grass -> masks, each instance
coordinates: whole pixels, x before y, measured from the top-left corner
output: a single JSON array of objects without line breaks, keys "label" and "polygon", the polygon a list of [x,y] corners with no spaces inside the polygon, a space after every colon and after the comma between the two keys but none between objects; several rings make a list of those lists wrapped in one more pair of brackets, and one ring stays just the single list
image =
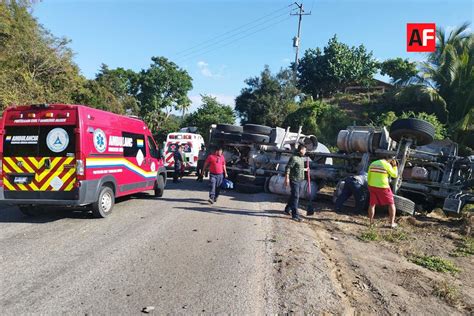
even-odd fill
[{"label": "grass", "polygon": [[466,257],[470,256],[474,254],[474,238],[472,237],[467,237],[462,240],[463,241],[458,242],[457,247],[450,255],[456,257]]},{"label": "grass", "polygon": [[379,235],[375,228],[374,227],[370,227],[359,236],[359,240],[360,239],[367,242],[370,241],[376,241],[380,239]]},{"label": "grass", "polygon": [[448,303],[449,305],[454,306],[458,305],[460,301],[460,296],[459,291],[455,286],[448,283],[447,281],[443,281],[438,283],[434,285],[433,292],[431,293],[437,297],[442,299]]},{"label": "grass", "polygon": [[447,273],[445,272],[454,273],[460,272],[460,269],[452,262],[446,259],[435,256],[420,255],[416,255],[411,258],[412,262],[433,271]]},{"label": "grass", "polygon": [[386,241],[394,243],[403,241],[408,240],[408,235],[404,231],[400,229],[398,229],[390,231],[390,233],[382,235],[382,239]]}]

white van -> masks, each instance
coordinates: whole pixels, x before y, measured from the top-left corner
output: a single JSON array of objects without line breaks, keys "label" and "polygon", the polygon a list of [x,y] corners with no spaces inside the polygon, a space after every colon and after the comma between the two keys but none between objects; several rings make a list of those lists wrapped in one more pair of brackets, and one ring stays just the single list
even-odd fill
[{"label": "white van", "polygon": [[203,138],[200,134],[185,132],[175,132],[167,135],[167,139],[165,143],[164,149],[165,155],[165,165],[167,170],[174,171],[174,153],[178,145],[182,145],[183,147],[184,160],[185,172],[195,172],[197,169],[198,155],[201,148],[205,144]]}]

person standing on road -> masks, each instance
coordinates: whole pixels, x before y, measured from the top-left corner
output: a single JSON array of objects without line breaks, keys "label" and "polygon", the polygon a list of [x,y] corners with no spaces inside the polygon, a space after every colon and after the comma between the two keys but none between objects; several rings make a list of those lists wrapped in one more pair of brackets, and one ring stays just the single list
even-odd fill
[{"label": "person standing on road", "polygon": [[385,159],[381,159],[375,161],[370,164],[368,174],[368,188],[370,196],[368,216],[370,221],[370,225],[374,225],[375,206],[379,205],[383,206],[388,204],[389,210],[389,224],[391,228],[397,227],[395,220],[396,211],[393,194],[390,185],[389,177],[396,178],[398,174],[397,162],[394,158],[388,161]]},{"label": "person standing on road", "polygon": [[203,177],[205,172],[209,167],[210,175],[210,182],[209,203],[214,204],[217,200],[219,196],[222,184],[225,177],[227,177],[226,163],[225,158],[223,155],[223,149],[219,146],[214,153],[209,155],[205,161],[203,169],[201,173],[201,177]]},{"label": "person standing on road", "polygon": [[173,182],[178,184],[179,180],[177,179],[182,178],[182,176],[184,164],[183,159],[183,148],[181,144],[177,145],[177,146],[173,156],[174,160],[174,167]]},{"label": "person standing on road", "polygon": [[197,181],[202,182],[204,177],[203,169],[206,158],[206,148],[204,144],[203,144],[198,154],[197,169]]},{"label": "person standing on road", "polygon": [[367,180],[367,173],[364,171],[357,175],[349,176],[344,179],[344,185],[342,189],[335,202],[335,208],[336,212],[340,212],[344,204],[353,194],[355,202],[355,209],[356,213],[361,213],[367,211],[368,203]]},{"label": "person standing on road", "polygon": [[284,212],[289,215],[291,210],[292,219],[296,221],[301,222],[302,220],[298,213],[299,201],[301,184],[304,180],[304,162],[306,151],[306,146],[301,143],[298,147],[297,153],[292,156],[289,161],[286,167],[285,174],[285,180],[284,185],[286,186],[290,185],[291,193],[290,197],[286,206]]}]

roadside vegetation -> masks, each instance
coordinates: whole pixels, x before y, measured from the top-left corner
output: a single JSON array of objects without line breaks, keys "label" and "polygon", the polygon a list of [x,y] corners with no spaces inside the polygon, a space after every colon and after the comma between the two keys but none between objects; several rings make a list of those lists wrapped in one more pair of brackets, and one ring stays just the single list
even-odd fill
[{"label": "roadside vegetation", "polygon": [[418,265],[429,269],[433,271],[446,273],[447,272],[452,273],[456,273],[460,272],[460,268],[456,267],[454,263],[446,259],[441,258],[436,256],[424,255],[416,255],[411,258],[411,261]]},{"label": "roadside vegetation", "polygon": [[[150,56],[150,66],[137,71],[120,67],[112,69],[103,63],[93,79],[86,79],[72,59],[74,53],[69,47],[69,39],[55,37],[33,17],[34,0],[13,0],[0,2],[0,110],[12,104],[49,103],[81,103],[118,113],[138,115],[144,119],[160,141],[169,132],[191,124],[198,126],[200,133],[206,134],[211,123],[234,123],[237,116],[241,122],[277,126],[303,127],[303,133],[315,135],[329,146],[334,146],[338,131],[350,124],[365,125],[388,125],[399,117],[415,117],[428,120],[436,126],[436,138],[441,139],[448,137],[461,144],[462,154],[472,153],[474,146],[474,36],[467,23],[449,32],[439,28],[437,34],[438,48],[420,63],[396,57],[379,62],[363,44],[353,47],[343,43],[334,35],[325,46],[305,50],[294,76],[293,64],[274,73],[266,65],[258,76],[248,78],[235,101],[235,110],[208,96],[203,96],[200,111],[189,113],[191,101],[187,95],[193,86],[191,76],[180,66],[163,56]],[[381,83],[373,78],[378,73],[391,77],[391,85],[384,84],[384,90],[376,89]]]}]

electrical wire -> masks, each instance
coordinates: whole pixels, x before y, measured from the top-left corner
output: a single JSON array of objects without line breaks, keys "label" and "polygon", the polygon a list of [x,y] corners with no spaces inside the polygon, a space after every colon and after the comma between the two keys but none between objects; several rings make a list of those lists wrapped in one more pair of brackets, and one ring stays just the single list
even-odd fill
[{"label": "electrical wire", "polygon": [[[219,35],[213,37],[198,44],[178,52],[174,55],[177,57],[181,56],[185,56],[191,53],[190,51],[197,51],[208,47],[212,45],[207,43],[217,42],[222,41],[219,39],[228,35],[227,38],[237,36],[248,31],[275,19],[279,17],[290,12],[286,12],[256,25],[251,26],[251,27],[244,30],[243,29],[248,26],[272,16],[281,11],[286,10],[286,11],[294,5],[294,3],[291,4],[265,15],[250,22],[244,24],[236,28],[230,30]],[[242,31],[236,33],[234,32],[241,30]]]}]

